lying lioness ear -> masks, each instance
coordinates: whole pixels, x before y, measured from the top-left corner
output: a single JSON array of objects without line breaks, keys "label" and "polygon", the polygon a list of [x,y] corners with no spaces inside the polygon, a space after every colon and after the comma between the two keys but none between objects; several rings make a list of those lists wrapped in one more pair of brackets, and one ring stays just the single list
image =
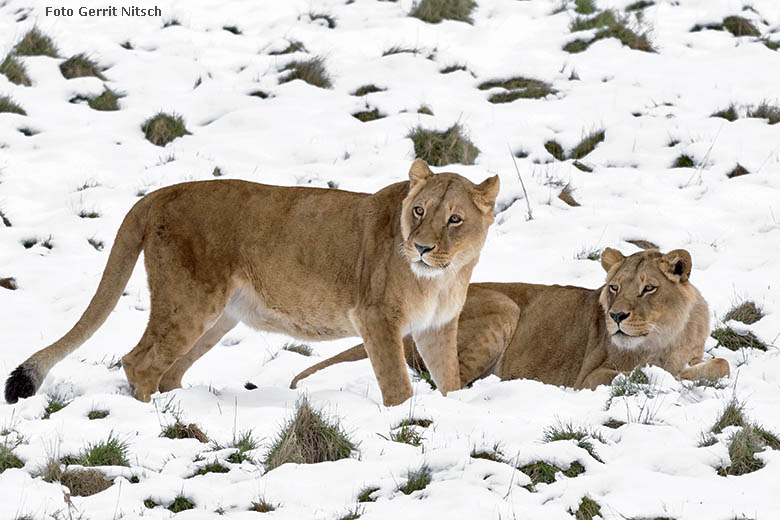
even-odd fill
[{"label": "lying lioness ear", "polygon": [[481,211],[486,214],[492,213],[500,187],[500,181],[498,176],[494,175],[481,183],[475,187],[475,191],[474,202]]},{"label": "lying lioness ear", "polygon": [[412,187],[419,182],[420,182],[433,175],[433,172],[430,170],[428,165],[423,159],[417,158],[413,162],[410,168],[409,173],[409,179]]},{"label": "lying lioness ear", "polygon": [[663,255],[659,263],[660,270],[671,280],[677,282],[688,280],[692,267],[692,260],[689,252],[683,249],[677,249]]},{"label": "lying lioness ear", "polygon": [[609,272],[612,267],[618,263],[623,261],[625,257],[621,252],[615,249],[607,247],[604,250],[601,255],[601,264],[605,271]]}]

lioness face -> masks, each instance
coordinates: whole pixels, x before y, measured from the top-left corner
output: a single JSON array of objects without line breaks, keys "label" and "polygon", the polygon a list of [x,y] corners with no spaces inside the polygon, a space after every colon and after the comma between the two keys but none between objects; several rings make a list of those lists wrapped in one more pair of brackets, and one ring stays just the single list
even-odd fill
[{"label": "lioness face", "polygon": [[676,250],[664,255],[656,250],[648,250],[625,257],[618,251],[607,248],[602,255],[602,265],[607,272],[606,283],[600,295],[600,302],[605,314],[606,327],[614,345],[622,349],[649,348],[663,344],[664,340],[679,334],[687,320],[694,300],[689,293],[693,290],[687,281],[691,268],[691,259],[688,251]]},{"label": "lioness face", "polygon": [[433,175],[425,162],[419,159],[413,163],[409,174],[410,190],[402,205],[401,225],[403,241],[401,245],[401,251],[416,276],[424,278],[434,278],[449,272],[457,272],[465,265],[477,258],[484,243],[488,227],[493,221],[492,211],[498,191],[499,183],[497,176],[492,177],[477,186],[460,175],[449,173]]}]

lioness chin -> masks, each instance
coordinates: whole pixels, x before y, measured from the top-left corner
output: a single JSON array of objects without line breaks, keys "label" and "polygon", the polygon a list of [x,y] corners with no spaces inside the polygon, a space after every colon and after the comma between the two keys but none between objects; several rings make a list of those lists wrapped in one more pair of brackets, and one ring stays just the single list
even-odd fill
[{"label": "lioness chin", "polygon": [[[463,386],[489,374],[496,374],[502,379],[530,378],[551,384],[580,388],[593,388],[602,384],[609,384],[618,373],[625,373],[647,363],[659,366],[681,379],[717,379],[729,375],[729,364],[723,359],[701,360],[709,328],[708,306],[698,290],[689,282],[692,263],[688,251],[677,250],[664,254],[652,249],[625,257],[615,249],[606,248],[600,261],[607,272],[606,285],[594,290],[570,286],[552,286],[518,283],[476,283],[470,285],[466,302],[460,315],[457,341],[461,382]],[[311,367],[297,376],[290,385],[294,388],[301,379],[334,363],[365,358],[364,346],[359,345]],[[413,365],[421,365],[413,338],[404,339],[407,360]]]},{"label": "lioness chin", "polygon": [[232,179],[178,184],[150,193],[133,206],[120,226],[97,292],[76,325],[61,339],[30,357],[12,372],[5,385],[5,398],[10,404],[35,393],[52,366],[86,341],[103,323],[119,299],[140,253],[143,249],[151,300],[149,323],[138,345],[121,360],[135,398],[148,402],[152,393],[180,387],[183,373],[240,321],[259,329],[311,340],[362,336],[386,405],[400,404],[413,394],[404,363],[402,337],[410,333],[443,394],[460,387],[456,342],[457,318],[466,297],[468,283],[493,218],[493,208],[500,184],[496,175],[477,185],[454,173],[433,174],[424,161],[418,159],[411,165],[408,182],[395,183],[373,194],[314,188],[270,186]]}]

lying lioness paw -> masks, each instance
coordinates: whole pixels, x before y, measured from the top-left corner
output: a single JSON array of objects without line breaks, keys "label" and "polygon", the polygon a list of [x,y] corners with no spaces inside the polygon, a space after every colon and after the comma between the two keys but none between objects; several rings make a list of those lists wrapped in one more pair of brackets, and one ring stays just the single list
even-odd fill
[{"label": "lying lioness paw", "polygon": [[12,372],[5,385],[5,399],[11,403],[35,393],[52,366],[86,341],[106,319],[120,297],[142,249],[144,253],[151,300],[149,323],[138,345],[121,360],[135,398],[148,402],[152,393],[180,387],[183,373],[240,321],[258,329],[282,333],[302,339],[317,340],[362,336],[386,405],[400,404],[413,394],[404,362],[402,336],[411,335],[443,394],[460,387],[456,341],[457,318],[465,300],[471,273],[478,259],[490,224],[500,181],[494,176],[477,185],[454,173],[433,174],[423,160],[415,160],[409,172],[409,181],[394,184],[372,194],[299,187],[281,187],[234,180],[183,183],[160,189],[141,199],[127,214],[117,234],[98,290],[80,320],[63,338],[30,357]]},{"label": "lying lioness paw", "polygon": [[[504,379],[529,378],[552,384],[581,388],[593,388],[602,384],[609,384],[618,373],[626,373],[643,364],[657,365],[679,378],[692,379],[717,379],[729,375],[729,364],[723,359],[701,360],[709,330],[709,315],[706,302],[689,280],[692,264],[690,254],[682,249],[663,254],[653,249],[626,257],[616,250],[607,247],[602,254],[602,265],[607,273],[605,285],[595,290],[570,286],[552,286],[518,283],[476,283],[470,285],[466,302],[460,316],[457,342],[461,383],[464,387],[474,380],[493,373]],[[292,386],[305,377],[331,364],[365,358],[362,344],[317,364],[295,377]],[[404,339],[407,361],[415,366],[421,364],[413,339],[408,337]]]}]

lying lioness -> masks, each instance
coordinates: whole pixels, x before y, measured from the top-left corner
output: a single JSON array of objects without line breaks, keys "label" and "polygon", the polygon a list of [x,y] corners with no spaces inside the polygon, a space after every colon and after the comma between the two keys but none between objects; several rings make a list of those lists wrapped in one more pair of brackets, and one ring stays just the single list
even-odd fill
[{"label": "lying lioness", "polygon": [[283,333],[303,339],[320,340],[358,335],[363,338],[386,405],[400,404],[413,394],[404,362],[402,337],[410,333],[442,394],[460,387],[456,341],[457,317],[466,298],[469,279],[479,256],[490,224],[500,181],[495,176],[477,185],[454,173],[433,174],[423,160],[415,160],[409,172],[409,181],[393,184],[373,194],[300,187],[279,187],[234,180],[183,183],[160,189],[141,199],[128,213],[119,230],[96,294],[75,326],[61,339],[30,357],[13,371],[6,383],[5,396],[9,404],[35,393],[51,367],[87,340],[105,320],[117,302],[143,249],[151,299],[149,323],[140,343],[121,360],[135,398],[148,402],[152,393],[180,387],[183,373],[240,320],[257,329]]},{"label": "lying lioness", "polygon": [[[607,272],[606,285],[594,290],[570,286],[552,286],[518,283],[476,283],[470,285],[466,302],[459,319],[458,348],[461,385],[465,386],[478,378],[494,373],[502,379],[530,378],[551,384],[580,388],[591,388],[610,383],[617,374],[647,363],[663,368],[681,379],[716,379],[729,375],[729,364],[723,359],[701,360],[709,328],[708,306],[698,291],[690,282],[691,258],[686,250],[676,250],[663,254],[653,249],[625,257],[617,250],[606,248],[600,261]],[[359,345],[310,367],[293,379],[292,388],[303,378],[334,363],[365,358],[364,345]],[[405,351],[410,364],[419,364],[412,339],[405,337]]]}]

